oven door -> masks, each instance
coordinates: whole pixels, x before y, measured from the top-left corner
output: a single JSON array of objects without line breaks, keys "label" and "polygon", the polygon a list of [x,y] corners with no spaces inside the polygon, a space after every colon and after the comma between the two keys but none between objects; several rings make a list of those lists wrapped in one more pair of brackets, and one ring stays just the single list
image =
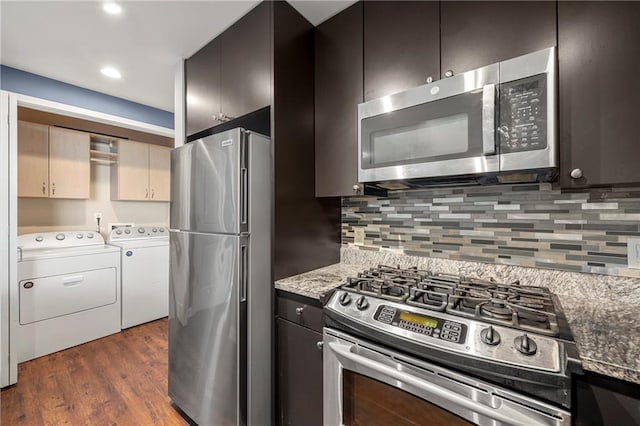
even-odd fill
[{"label": "oven door", "polygon": [[568,412],[519,394],[488,384],[458,373],[395,352],[332,329],[325,328],[323,341],[324,375],[324,395],[323,404],[324,424],[328,426],[343,425],[437,424],[456,425],[570,425],[570,416]]},{"label": "oven door", "polygon": [[496,64],[358,105],[359,182],[375,182],[400,179],[421,178],[499,172],[499,160],[496,150],[496,91],[499,80],[499,65]]}]

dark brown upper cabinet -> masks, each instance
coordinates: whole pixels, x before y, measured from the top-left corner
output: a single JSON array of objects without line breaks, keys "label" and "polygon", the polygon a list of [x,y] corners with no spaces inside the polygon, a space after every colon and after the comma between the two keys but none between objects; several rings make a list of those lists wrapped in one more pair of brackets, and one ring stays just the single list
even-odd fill
[{"label": "dark brown upper cabinet", "polygon": [[559,121],[561,157],[560,182],[564,188],[574,188],[620,184],[640,183],[640,168],[637,163],[640,156],[640,140],[638,136],[638,118],[640,114],[638,99],[640,92],[640,2],[559,2],[558,17],[559,36],[558,45],[559,75]]},{"label": "dark brown upper cabinet", "polygon": [[370,1],[364,3],[364,100],[367,101],[425,84],[428,76],[437,81],[440,77],[440,52],[439,3],[423,1]]},{"label": "dark brown upper cabinet", "polygon": [[448,70],[458,74],[497,62],[556,45],[556,2],[550,1],[529,2],[503,1],[490,2],[480,1],[459,2],[455,1],[444,1],[439,3],[441,8],[441,73],[443,77]]},{"label": "dark brown upper cabinet", "polygon": [[235,118],[257,110],[271,104],[271,32],[270,28],[271,8],[270,2],[262,2],[223,33],[185,61],[186,113],[186,135],[189,136]]},{"label": "dark brown upper cabinet", "polygon": [[358,185],[357,172],[357,105],[363,101],[363,4],[359,2],[316,27],[315,56],[315,192],[317,197],[345,196],[358,194],[353,185]]},{"label": "dark brown upper cabinet", "polygon": [[220,123],[218,119],[221,109],[220,84],[220,47],[219,40],[215,39],[191,57],[185,61],[186,102],[186,134],[191,135],[207,129]]},{"label": "dark brown upper cabinet", "polygon": [[270,3],[262,2],[228,29],[220,36],[221,46],[221,84],[222,92],[221,111],[223,115],[223,120],[235,118],[269,105],[271,97],[271,68]]}]

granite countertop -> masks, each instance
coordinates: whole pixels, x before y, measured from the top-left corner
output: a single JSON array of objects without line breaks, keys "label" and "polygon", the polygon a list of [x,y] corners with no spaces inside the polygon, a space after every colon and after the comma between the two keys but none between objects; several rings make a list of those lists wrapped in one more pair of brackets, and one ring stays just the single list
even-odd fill
[{"label": "granite countertop", "polygon": [[564,303],[563,308],[578,347],[583,364],[583,369],[635,383],[640,384],[640,321],[638,321],[638,305],[628,304],[621,304],[615,307],[602,305],[596,301],[592,303],[570,304]]},{"label": "granite countertop", "polygon": [[367,268],[363,265],[338,263],[290,277],[279,280],[274,283],[276,289],[320,300],[322,301],[326,295],[345,282],[347,277],[353,277]]},{"label": "granite countertop", "polygon": [[[638,313],[640,306],[634,303],[622,304],[603,303],[597,298],[578,298],[562,294],[558,294],[578,347],[583,363],[583,369],[631,382],[640,384],[640,321],[638,321]],[[373,265],[369,263],[339,263],[280,280],[275,283],[276,289],[324,301],[333,290],[345,282],[347,277],[353,276]]]}]

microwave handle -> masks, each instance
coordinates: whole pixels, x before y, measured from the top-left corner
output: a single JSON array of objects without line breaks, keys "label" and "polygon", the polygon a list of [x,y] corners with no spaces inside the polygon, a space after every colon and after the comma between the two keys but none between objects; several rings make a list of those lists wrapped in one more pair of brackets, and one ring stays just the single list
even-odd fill
[{"label": "microwave handle", "polygon": [[483,149],[483,155],[496,155],[495,129],[496,127],[495,123],[496,121],[495,112],[495,84],[488,84],[483,87],[482,102],[482,127]]}]

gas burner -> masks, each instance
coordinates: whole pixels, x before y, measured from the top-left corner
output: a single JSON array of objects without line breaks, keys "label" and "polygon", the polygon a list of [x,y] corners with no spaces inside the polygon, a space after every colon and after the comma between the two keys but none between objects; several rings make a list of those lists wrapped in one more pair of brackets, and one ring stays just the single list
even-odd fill
[{"label": "gas burner", "polygon": [[411,286],[396,282],[390,279],[375,278],[371,277],[366,274],[360,274],[359,278],[349,278],[347,283],[342,288],[356,293],[379,297],[384,299],[396,301],[403,301],[407,299],[409,295],[409,290]]},{"label": "gas burner", "polygon": [[450,299],[445,312],[452,314],[479,319],[492,323],[504,325],[528,331],[554,336],[559,335],[559,329],[552,299],[549,290],[544,288],[490,283],[476,283],[471,285],[467,283],[459,285]]}]

